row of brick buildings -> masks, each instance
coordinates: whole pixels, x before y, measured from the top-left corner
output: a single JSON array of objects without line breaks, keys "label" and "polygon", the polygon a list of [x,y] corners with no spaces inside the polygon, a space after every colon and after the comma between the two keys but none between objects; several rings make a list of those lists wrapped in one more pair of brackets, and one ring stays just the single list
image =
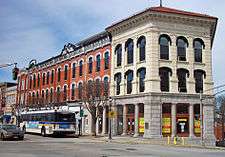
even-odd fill
[{"label": "row of brick buildings", "polygon": [[[36,63],[27,69],[21,70],[18,77],[18,88],[17,103],[24,107],[34,107],[38,105],[79,105],[80,98],[83,84],[91,80],[102,82],[108,87],[110,96],[113,97],[113,110],[117,113],[113,121],[113,134],[118,135],[132,134],[136,136],[142,135],[147,138],[160,138],[164,136],[175,136],[190,137],[188,142],[196,142],[200,141],[200,105],[199,94],[200,92],[213,87],[212,72],[212,50],[213,42],[216,30],[217,18],[202,14],[189,12],[163,7],[152,7],[120,21],[110,26],[103,32],[77,43],[65,45],[61,53],[54,57],[40,63]],[[204,117],[204,138],[208,144],[213,144],[215,140],[213,123],[214,121],[214,98],[212,92],[203,93],[205,98],[203,107]],[[108,106],[101,111],[101,117],[97,120],[96,129],[97,134],[106,134],[108,131]],[[83,132],[88,134],[92,132],[92,119],[88,111],[84,111],[87,116],[83,120]]]}]

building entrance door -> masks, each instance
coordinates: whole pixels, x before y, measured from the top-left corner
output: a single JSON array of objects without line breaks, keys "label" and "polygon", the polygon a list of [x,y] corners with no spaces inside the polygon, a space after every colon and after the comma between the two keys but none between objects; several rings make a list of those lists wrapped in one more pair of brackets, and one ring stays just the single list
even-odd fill
[{"label": "building entrance door", "polygon": [[181,137],[188,137],[189,135],[189,114],[188,110],[189,104],[177,104],[177,108],[176,123],[177,131],[177,135]]},{"label": "building entrance door", "polygon": [[135,120],[133,116],[132,117],[128,117],[127,120],[127,134],[133,135],[134,134]]}]

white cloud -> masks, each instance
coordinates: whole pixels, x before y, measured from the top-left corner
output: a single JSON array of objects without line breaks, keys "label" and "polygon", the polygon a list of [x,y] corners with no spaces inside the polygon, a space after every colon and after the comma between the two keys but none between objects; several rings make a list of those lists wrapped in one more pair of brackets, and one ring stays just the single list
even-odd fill
[{"label": "white cloud", "polygon": [[[13,61],[18,61],[24,66],[30,59],[35,58],[39,60],[43,60],[58,54],[62,47],[68,42],[76,42],[101,31],[112,23],[131,15],[148,7],[154,6],[158,6],[159,0],[96,0],[45,0],[34,0],[36,1],[24,0],[17,1],[15,0],[8,0],[6,1],[0,1],[0,21],[1,25],[0,30],[0,56],[1,54],[0,62]],[[220,84],[225,82],[223,64],[225,56],[225,44],[223,43],[225,31],[225,16],[224,11],[225,1],[220,0],[215,2],[215,0],[190,0],[188,1],[174,0],[163,1],[164,5],[169,7],[208,14],[219,17],[219,21],[213,51],[213,61],[214,79],[216,84]]]}]

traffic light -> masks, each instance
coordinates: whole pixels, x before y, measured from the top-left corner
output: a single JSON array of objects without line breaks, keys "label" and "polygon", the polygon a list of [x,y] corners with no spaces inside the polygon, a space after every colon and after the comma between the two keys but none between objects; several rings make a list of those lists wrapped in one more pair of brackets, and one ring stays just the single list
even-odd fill
[{"label": "traffic light", "polygon": [[12,71],[12,76],[13,80],[17,80],[18,72],[19,74],[19,69],[15,66]]}]

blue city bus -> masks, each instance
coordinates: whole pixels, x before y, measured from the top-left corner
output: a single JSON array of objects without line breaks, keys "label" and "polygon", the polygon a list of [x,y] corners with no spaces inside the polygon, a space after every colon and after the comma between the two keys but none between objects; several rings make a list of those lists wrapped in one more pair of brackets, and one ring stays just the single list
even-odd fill
[{"label": "blue city bus", "polygon": [[42,136],[60,134],[66,135],[64,134],[74,134],[75,136],[76,128],[76,124],[75,113],[69,112],[69,111],[49,110],[42,110],[38,111],[26,111],[21,113],[21,120],[20,127],[27,133],[40,133]]}]

